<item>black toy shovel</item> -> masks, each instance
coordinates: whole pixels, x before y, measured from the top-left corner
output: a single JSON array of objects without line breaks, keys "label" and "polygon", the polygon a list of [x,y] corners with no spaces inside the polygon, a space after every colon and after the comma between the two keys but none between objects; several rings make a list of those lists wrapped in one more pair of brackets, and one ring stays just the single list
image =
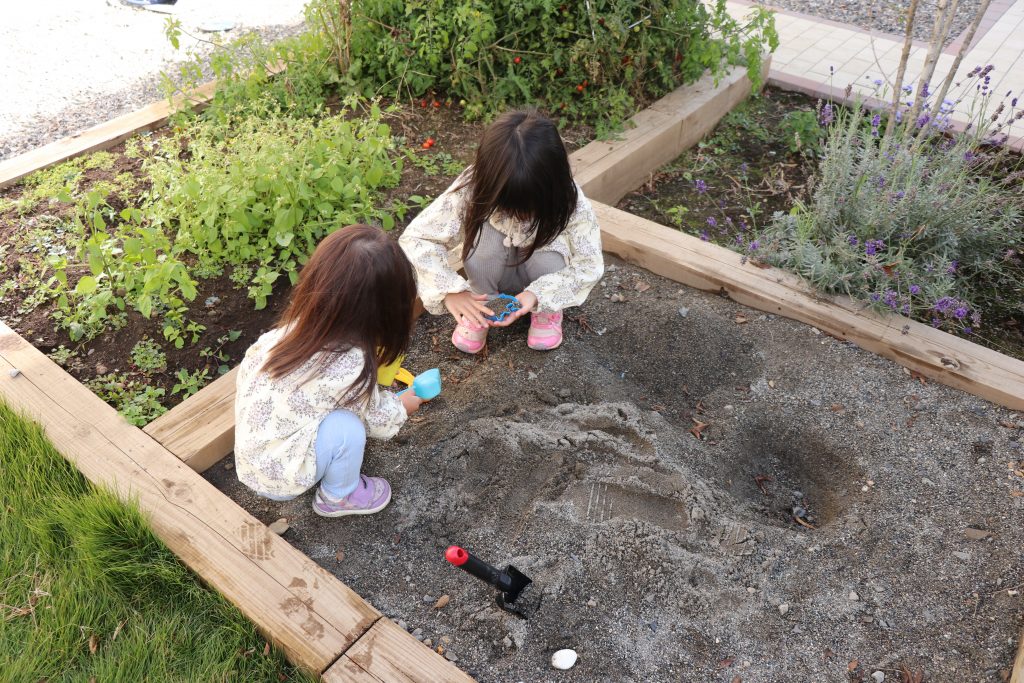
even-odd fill
[{"label": "black toy shovel", "polygon": [[533,581],[512,565],[507,566],[505,570],[501,570],[487,563],[460,547],[453,545],[446,550],[445,558],[453,565],[482,580],[501,591],[496,600],[499,607],[522,618],[529,618],[540,605],[540,595],[538,591],[527,590]]}]

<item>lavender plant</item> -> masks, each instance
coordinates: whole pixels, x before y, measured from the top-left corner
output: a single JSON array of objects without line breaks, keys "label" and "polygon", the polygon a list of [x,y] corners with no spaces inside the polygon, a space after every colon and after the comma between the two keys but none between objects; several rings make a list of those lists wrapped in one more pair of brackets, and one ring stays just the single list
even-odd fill
[{"label": "lavender plant", "polygon": [[[819,108],[819,120],[828,130],[814,194],[808,205],[797,204],[788,215],[777,214],[760,235],[762,260],[799,273],[814,287],[827,293],[849,295],[875,309],[902,313],[954,332],[973,333],[987,320],[1024,324],[1024,246],[1022,174],[1020,161],[1003,148],[1009,127],[1024,116],[1011,92],[990,116],[992,66],[972,70],[957,99],[945,99],[934,108],[927,100],[927,83],[919,87],[926,100],[895,98],[895,105],[873,110],[861,104],[842,109],[828,103]],[[955,131],[950,117],[962,104],[971,120],[965,130]],[[911,95],[910,85],[900,95]]]}]

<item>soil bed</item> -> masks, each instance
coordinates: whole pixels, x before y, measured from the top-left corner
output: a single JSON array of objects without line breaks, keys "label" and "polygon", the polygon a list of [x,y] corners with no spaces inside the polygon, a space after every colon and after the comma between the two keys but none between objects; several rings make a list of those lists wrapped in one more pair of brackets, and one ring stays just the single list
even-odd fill
[{"label": "soil bed", "polygon": [[[900,667],[925,671],[926,680],[991,681],[1011,663],[1020,626],[1023,528],[1014,522],[1024,508],[1022,416],[937,384],[920,382],[892,363],[800,324],[747,309],[721,297],[701,293],[611,260],[609,271],[585,307],[569,311],[564,347],[548,354],[529,351],[521,327],[492,333],[487,357],[464,356],[450,347],[448,318],[423,316],[406,366],[416,372],[440,366],[446,390],[413,418],[395,441],[370,445],[363,471],[390,478],[396,495],[388,510],[370,517],[328,521],[311,512],[309,493],[284,504],[258,499],[236,481],[230,458],[206,472],[212,482],[265,522],[288,517],[287,539],[415,634],[442,648],[480,681],[556,681],[548,660],[557,648],[575,648],[581,661],[557,680],[674,681],[858,681],[879,669],[896,681]],[[510,562],[532,577],[545,596],[538,615],[526,621],[496,609],[490,589],[444,563],[443,550],[454,542],[501,566]]]}]

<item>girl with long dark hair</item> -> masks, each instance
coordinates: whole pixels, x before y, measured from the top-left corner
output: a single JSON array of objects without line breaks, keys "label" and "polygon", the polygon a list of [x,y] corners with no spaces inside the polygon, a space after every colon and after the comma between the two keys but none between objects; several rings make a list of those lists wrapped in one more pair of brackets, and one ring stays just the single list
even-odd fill
[{"label": "girl with long dark hair", "polygon": [[[535,112],[515,111],[500,116],[483,134],[474,163],[449,188],[409,224],[399,241],[416,270],[419,295],[428,313],[441,314],[447,309],[457,323],[451,340],[460,351],[477,354],[485,345],[489,328],[507,326],[528,312],[532,315],[527,340],[530,349],[551,350],[562,344],[562,310],[582,304],[603,273],[600,232],[592,208],[573,179],[566,149],[553,122]],[[494,313],[483,303],[499,293],[514,294],[522,308],[499,323],[485,318]],[[459,275],[450,263],[448,253],[460,244],[466,279]]]},{"label": "girl with long dark hair", "polygon": [[238,372],[236,400],[235,466],[239,480],[261,496],[275,500],[290,500],[320,482],[312,507],[317,514],[330,517],[379,512],[390,502],[391,490],[387,480],[360,474],[366,437],[390,439],[422,401],[410,390],[399,396],[376,386],[378,367],[392,363],[406,350],[412,327],[416,287],[411,265],[398,245],[377,229],[363,225],[344,227],[323,239],[300,274],[290,302],[277,327],[262,335],[248,350]]}]

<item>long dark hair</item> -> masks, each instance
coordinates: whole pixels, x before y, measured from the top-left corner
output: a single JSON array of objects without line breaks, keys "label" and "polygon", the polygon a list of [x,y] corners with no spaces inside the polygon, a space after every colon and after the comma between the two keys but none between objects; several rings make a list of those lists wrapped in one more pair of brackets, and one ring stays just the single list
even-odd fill
[{"label": "long dark hair", "polygon": [[356,348],[363,351],[366,362],[348,397],[351,401],[367,401],[374,389],[378,366],[391,363],[407,350],[413,323],[413,310],[416,288],[412,266],[396,241],[389,239],[381,230],[365,225],[352,225],[334,232],[321,241],[303,269],[290,301],[279,322],[279,327],[291,326],[271,350],[262,369],[276,379],[296,370],[318,353],[325,352],[321,367],[331,362],[331,355]]},{"label": "long dark hair", "polygon": [[463,220],[465,235],[462,255],[464,262],[476,246],[483,224],[497,208],[521,220],[528,220],[534,240],[521,257],[521,263],[530,258],[536,249],[548,244],[564,230],[576,208],[578,191],[573,180],[567,152],[555,124],[535,111],[514,111],[502,115],[484,132],[477,150],[475,160],[458,189],[469,188],[469,198],[465,205]]}]

